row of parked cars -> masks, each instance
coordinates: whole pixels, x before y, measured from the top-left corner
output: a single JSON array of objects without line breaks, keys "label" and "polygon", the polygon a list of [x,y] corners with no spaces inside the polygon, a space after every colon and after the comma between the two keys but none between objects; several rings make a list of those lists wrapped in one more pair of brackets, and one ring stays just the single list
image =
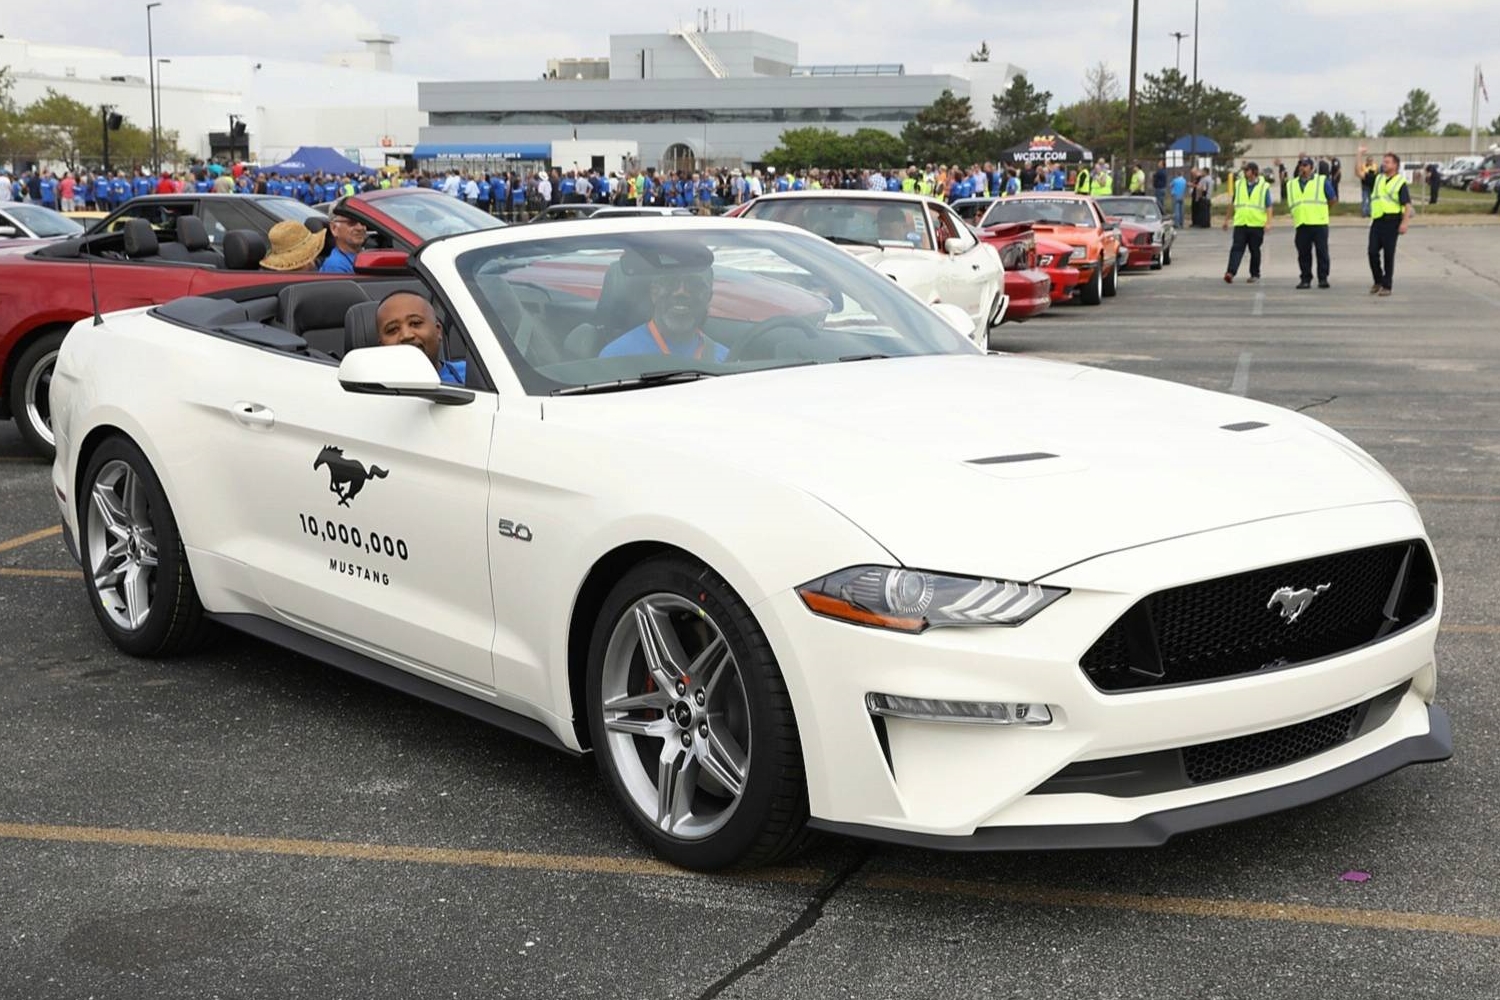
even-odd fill
[{"label": "row of parked cars", "polygon": [[[822,236],[874,267],[926,302],[963,311],[967,333],[982,348],[1000,323],[1025,321],[1062,302],[1096,306],[1117,293],[1119,273],[1130,268],[1155,269],[1171,263],[1173,228],[1150,197],[1093,198],[1068,193],[1034,192],[1005,199],[965,199],[951,205],[915,194],[825,190],[766,194],[729,214],[792,224]],[[11,206],[13,238],[0,243],[0,418],[14,418],[27,442],[42,455],[53,452],[49,384],[62,341],[70,325],[93,314],[162,303],[178,297],[289,279],[258,270],[265,232],[287,218],[317,228],[326,224],[326,213],[283,196],[188,194],[138,197],[84,229],[76,224],[50,226],[41,206]],[[499,220],[460,201],[425,190],[403,188],[352,195],[329,209],[364,222],[370,237],[356,269],[366,274],[405,274],[409,253],[432,238],[505,225]],[[559,222],[583,207],[604,215],[678,214],[673,210],[560,206]]]},{"label": "row of parked cars", "polygon": [[1444,184],[1452,188],[1477,192],[1494,193],[1500,184],[1500,152],[1461,156],[1438,168]]}]

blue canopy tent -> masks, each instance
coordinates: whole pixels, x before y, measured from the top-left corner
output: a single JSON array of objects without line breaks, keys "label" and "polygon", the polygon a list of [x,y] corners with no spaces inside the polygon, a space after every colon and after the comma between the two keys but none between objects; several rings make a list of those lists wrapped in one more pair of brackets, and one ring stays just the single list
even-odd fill
[{"label": "blue canopy tent", "polygon": [[329,147],[300,147],[283,162],[261,168],[259,172],[279,174],[322,174],[340,176],[353,173],[374,173],[374,168],[356,163]]},{"label": "blue canopy tent", "polygon": [[1219,144],[1211,138],[1202,134],[1194,136],[1182,136],[1167,147],[1167,151],[1180,151],[1190,155],[1218,155],[1221,151]]}]

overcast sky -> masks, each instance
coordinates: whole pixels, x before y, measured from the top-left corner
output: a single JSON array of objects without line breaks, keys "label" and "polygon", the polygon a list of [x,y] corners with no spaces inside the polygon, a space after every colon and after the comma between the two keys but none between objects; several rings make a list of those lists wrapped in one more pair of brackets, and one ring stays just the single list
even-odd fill
[{"label": "overcast sky", "polygon": [[[1500,114],[1500,0],[1391,0],[1201,0],[1200,73],[1207,82],[1245,95],[1250,115],[1293,112],[1306,121],[1315,109],[1341,110],[1378,131],[1414,85],[1428,89],[1441,107],[1443,120],[1469,124],[1473,65],[1486,66],[1492,101],[1480,107],[1481,127]],[[549,56],[608,55],[608,33],[662,30],[693,19],[695,6],[612,0],[528,3],[491,0],[364,0],[167,0],[154,14],[156,55],[225,53],[318,60],[325,52],[354,48],[353,35],[377,30],[401,36],[396,55],[398,70],[432,78],[514,79],[538,77]],[[743,8],[720,7],[720,12],[745,10],[745,26],[796,40],[804,63],[901,62],[912,73],[929,72],[934,64],[959,61],[986,39],[995,58],[1020,65],[1040,88],[1054,92],[1054,106],[1079,98],[1084,68],[1103,59],[1126,80],[1129,64],[1130,2],[1124,0],[763,0]],[[145,3],[58,5],[5,0],[0,7],[0,34],[36,41],[104,45],[145,55]],[[1143,72],[1174,64],[1176,45],[1170,31],[1193,31],[1193,0],[1143,0],[1139,63]],[[1190,73],[1193,40],[1182,43],[1182,69]]]}]

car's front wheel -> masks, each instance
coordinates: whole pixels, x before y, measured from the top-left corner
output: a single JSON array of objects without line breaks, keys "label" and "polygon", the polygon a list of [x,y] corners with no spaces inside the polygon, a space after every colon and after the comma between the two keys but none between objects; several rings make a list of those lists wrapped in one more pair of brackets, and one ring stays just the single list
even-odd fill
[{"label": "car's front wheel", "polygon": [[11,409],[21,435],[33,450],[50,459],[55,453],[55,440],[51,425],[50,386],[65,331],[55,330],[36,338],[17,358],[8,390]]},{"label": "car's front wheel", "polygon": [[[1117,295],[1118,289],[1119,265],[1117,264],[1109,269],[1108,277],[1103,279],[1102,293],[1104,297],[1113,297]],[[1101,270],[1103,265],[1101,260]]]},{"label": "car's front wheel", "polygon": [[1103,294],[1103,279],[1102,275],[1103,267],[1102,259],[1086,285],[1084,285],[1080,295],[1081,302],[1085,305],[1094,306],[1098,305],[1102,302]]},{"label": "car's front wheel", "polygon": [[1162,264],[1165,266],[1170,266],[1171,262],[1171,249],[1170,244],[1164,251],[1162,259]]},{"label": "car's front wheel", "polygon": [[102,443],[90,458],[80,483],[78,512],[83,570],[92,608],[108,638],[129,655],[155,657],[187,652],[201,642],[209,627],[195,587],[177,525],[160,482],[139,447],[121,436]]},{"label": "car's front wheel", "polygon": [[766,638],[744,601],[711,569],[684,556],[651,559],[629,571],[610,593],[596,623],[589,653],[586,696],[590,734],[601,771],[631,823],[661,858],[689,868],[707,870],[772,863],[797,851],[806,836],[807,791],[798,732],[786,686]]}]

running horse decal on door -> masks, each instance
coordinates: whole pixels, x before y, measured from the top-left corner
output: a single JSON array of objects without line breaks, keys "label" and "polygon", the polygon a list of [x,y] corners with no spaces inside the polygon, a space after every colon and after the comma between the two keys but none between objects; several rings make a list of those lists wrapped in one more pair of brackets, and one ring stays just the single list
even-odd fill
[{"label": "running horse decal on door", "polygon": [[372,464],[368,470],[358,461],[344,456],[342,448],[329,445],[322,448],[313,466],[315,470],[326,465],[330,475],[330,489],[338,498],[339,505],[349,507],[349,501],[359,494],[367,481],[373,478],[382,479],[387,477],[388,471]]}]

